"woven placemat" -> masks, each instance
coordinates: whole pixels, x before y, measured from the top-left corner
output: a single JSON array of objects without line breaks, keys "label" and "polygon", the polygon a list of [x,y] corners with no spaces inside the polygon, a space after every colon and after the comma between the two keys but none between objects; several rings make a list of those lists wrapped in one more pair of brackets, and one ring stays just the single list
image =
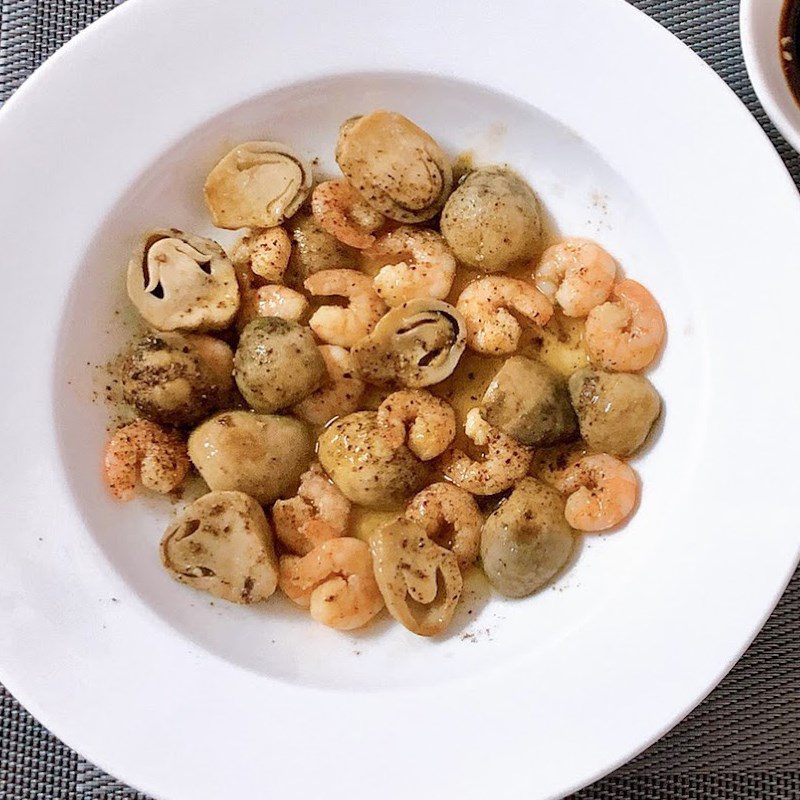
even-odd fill
[{"label": "woven placemat", "polygon": [[[798,573],[758,639],[715,692],[678,727],[637,759],[607,778],[574,796],[579,800],[800,800],[800,624],[800,577]],[[0,800],[147,800],[83,760],[40,726],[0,686]],[[779,137],[757,102],[745,72],[738,39],[738,0],[633,0],[635,4],[684,40],[726,80],[765,128],[796,181],[800,182],[800,157]],[[0,100],[5,100],[45,57],[94,19],[113,8],[115,0],[0,0]]]}]

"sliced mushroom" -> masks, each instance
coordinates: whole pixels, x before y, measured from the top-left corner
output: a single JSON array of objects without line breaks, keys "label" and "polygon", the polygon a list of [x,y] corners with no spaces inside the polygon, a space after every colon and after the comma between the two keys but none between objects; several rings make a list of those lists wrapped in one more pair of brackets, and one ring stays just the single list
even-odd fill
[{"label": "sliced mushroom", "polygon": [[212,240],[171,229],[158,229],[148,233],[128,264],[127,291],[132,302],[145,320],[153,327],[162,331],[198,331],[223,329],[231,323],[239,307],[239,290],[234,268],[221,246]]},{"label": "sliced mushroom", "polygon": [[275,142],[253,141],[240,144],[219,161],[209,174],[205,183],[205,200],[215,225],[222,228],[260,227],[267,228],[278,225],[298,211],[310,192],[312,183],[311,169],[288,146]]},{"label": "sliced mushroom", "polygon": [[225,342],[210,336],[173,333],[150,333],[135,342],[123,360],[120,368],[124,401],[133,405],[146,419],[169,425],[188,425],[196,422],[224,404],[230,396],[233,386],[233,353]]},{"label": "sliced mushroom", "polygon": [[212,491],[189,505],[167,529],[161,541],[160,552],[163,565],[176,580],[225,600],[237,603],[252,603],[265,600],[274,593],[278,582],[278,564],[269,523],[261,507],[252,497],[237,491]]},{"label": "sliced mushroom", "polygon": [[425,299],[415,299],[393,309],[383,316],[371,334],[359,342],[352,350],[359,374],[365,381],[380,385],[399,385],[415,388],[425,387],[441,382],[453,372],[466,347],[466,324],[461,314],[452,306],[442,301]]},{"label": "sliced mushroom", "polygon": [[375,577],[390,614],[413,633],[424,636],[432,636],[443,632],[450,624],[464,585],[455,554],[432,541],[420,525],[407,519],[402,518],[383,527],[371,538],[371,545]]},{"label": "sliced mushroom", "polygon": [[374,208],[391,219],[405,223],[421,222],[432,218],[441,210],[452,188],[452,166],[449,158],[431,136],[404,116],[393,112],[378,110],[364,116],[347,120],[340,128],[336,151],[336,160],[345,175],[366,201]]}]

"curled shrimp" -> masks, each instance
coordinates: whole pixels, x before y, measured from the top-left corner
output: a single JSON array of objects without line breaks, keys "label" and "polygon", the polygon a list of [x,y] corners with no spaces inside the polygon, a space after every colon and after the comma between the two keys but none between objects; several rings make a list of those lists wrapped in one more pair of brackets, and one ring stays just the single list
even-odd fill
[{"label": "curled shrimp", "polygon": [[396,259],[395,262],[382,267],[374,278],[375,289],[388,306],[395,307],[416,298],[435,299],[445,299],[450,292],[456,272],[456,261],[443,237],[434,231],[415,228],[408,226],[403,226],[381,236],[365,254],[368,258]]},{"label": "curled shrimp", "polygon": [[540,326],[546,325],[553,313],[553,307],[549,300],[534,286],[524,281],[504,276],[490,276],[473,281],[461,293],[457,302],[457,308],[463,315],[467,328],[467,343],[474,350],[480,353],[497,355],[513,353],[517,348],[522,330],[520,323],[513,312]]},{"label": "curled shrimp", "polygon": [[307,299],[303,294],[283,285],[276,284],[262,286],[244,294],[237,321],[237,325],[241,331],[248,322],[258,317],[277,317],[290,321],[300,321],[307,313],[309,309],[309,304]]},{"label": "curled shrimp", "polygon": [[532,450],[506,434],[490,425],[482,416],[479,408],[473,408],[467,414],[465,425],[465,433],[477,446],[485,450],[485,458],[481,461],[475,461],[460,449],[453,449],[444,455],[442,465],[443,473],[458,487],[476,495],[490,495],[505,491],[526,475],[532,460]]},{"label": "curled shrimp", "polygon": [[418,389],[407,389],[391,393],[380,405],[377,412],[377,422],[390,446],[396,449],[404,443],[421,461],[428,461],[443,453],[451,444],[456,434],[456,419],[454,411],[448,403],[426,391]]},{"label": "curled shrimp", "polygon": [[571,238],[550,247],[544,253],[533,275],[536,286],[551,302],[559,305],[567,317],[584,317],[596,306],[606,301],[610,294],[616,273],[616,262],[603,248],[591,240],[580,238]]},{"label": "curled shrimp", "polygon": [[367,276],[354,270],[344,269],[334,269],[318,272],[308,277],[304,284],[307,291],[316,296],[330,295],[343,297],[349,300],[347,307],[333,306],[321,306],[311,317],[308,324],[317,336],[325,342],[347,348],[351,347],[362,338],[369,334],[386,311],[386,307],[374,290],[371,279]]},{"label": "curled shrimp", "polygon": [[248,261],[250,268],[254,274],[267,281],[276,283],[281,281],[286,270],[291,256],[292,241],[286,230],[281,227],[275,227],[257,230],[251,233],[242,240],[234,255],[236,261]]},{"label": "curled shrimp", "polygon": [[431,484],[410,501],[405,514],[406,518],[422,526],[428,536],[438,544],[450,550],[456,555],[460,569],[464,570],[476,560],[479,553],[483,516],[473,496],[468,492],[450,483],[442,482]]},{"label": "curled shrimp", "polygon": [[652,362],[662,345],[666,332],[666,326],[663,314],[656,300],[644,286],[632,280],[627,279],[619,282],[612,289],[613,300],[594,307],[586,319],[585,340],[591,356],[598,365],[610,370],[630,372],[642,369]]},{"label": "curled shrimp", "polygon": [[305,555],[322,542],[342,536],[347,529],[351,508],[351,504],[334,484],[330,482],[319,464],[315,463],[301,477],[297,495],[287,500],[278,500],[273,504],[272,514],[277,536],[287,548],[301,555]]},{"label": "curled shrimp", "polygon": [[325,425],[337,416],[345,416],[357,410],[365,389],[365,384],[357,375],[355,360],[348,349],[333,345],[320,345],[319,349],[328,372],[328,381],[320,388],[293,407],[293,411],[301,418],[314,425]]},{"label": "curled shrimp", "polygon": [[350,630],[367,624],[384,606],[383,598],[374,577],[372,559],[369,546],[359,539],[343,537],[323,542],[304,556],[285,556],[280,559],[279,586],[290,599],[299,605],[309,608],[313,619],[331,627],[341,630]]},{"label": "curled shrimp", "polygon": [[635,473],[627,463],[607,454],[587,454],[574,459],[564,468],[547,470],[541,477],[560,492],[568,494],[565,509],[565,517],[569,525],[577,530],[588,532],[603,531],[618,525],[632,513],[637,499],[638,483]]},{"label": "curled shrimp", "polygon": [[375,241],[374,231],[378,230],[384,223],[384,217],[364,200],[347,180],[341,179],[322,182],[315,187],[312,196],[312,214],[322,228],[341,242],[354,248],[361,249],[369,248]]},{"label": "curled shrimp", "polygon": [[186,445],[180,434],[167,430],[152,422],[139,419],[118,429],[112,437],[105,449],[103,471],[110,492],[118,499],[124,501],[132,499],[137,482],[154,491],[165,494],[175,490],[183,482],[190,468]]}]

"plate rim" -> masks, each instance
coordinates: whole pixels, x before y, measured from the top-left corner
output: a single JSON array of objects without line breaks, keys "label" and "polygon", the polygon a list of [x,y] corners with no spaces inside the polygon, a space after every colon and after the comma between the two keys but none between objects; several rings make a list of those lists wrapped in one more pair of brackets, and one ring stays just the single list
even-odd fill
[{"label": "plate rim", "polygon": [[[26,98],[45,85],[51,72],[57,68],[58,64],[70,58],[70,54],[83,49],[94,37],[96,41],[107,28],[120,27],[126,17],[139,13],[145,14],[144,9],[149,7],[152,12],[160,4],[154,0],[126,0],[128,1],[96,21],[48,59],[5,105],[0,114],[0,130],[7,126],[6,120],[27,102]],[[752,642],[777,603],[791,578],[800,555],[800,550],[796,546],[793,565],[786,572],[784,581],[768,601],[768,606],[761,616],[761,620],[735,655],[731,656],[719,670],[716,679],[694,698],[648,741],[643,743],[637,751],[628,753],[599,773],[574,785],[569,791],[573,791],[597,779],[641,752],[681,720],[706,696],[710,693]],[[27,708],[40,708],[35,717],[48,721],[46,725],[58,735],[59,723],[51,724],[51,714],[33,698],[28,698],[22,680],[18,682],[6,673],[4,664],[0,661],[0,674],[5,685]],[[795,205],[800,209],[796,187],[765,133],[736,97],[737,102],[770,149],[795,197]],[[626,4],[623,0],[600,0],[608,7],[623,5],[636,15],[643,17],[662,33],[663,29],[643,12]],[[735,96],[732,90],[697,56],[693,54],[708,72],[712,73],[731,95]],[[111,768],[87,753],[89,759],[111,772]],[[78,753],[82,750],[71,745]]]}]

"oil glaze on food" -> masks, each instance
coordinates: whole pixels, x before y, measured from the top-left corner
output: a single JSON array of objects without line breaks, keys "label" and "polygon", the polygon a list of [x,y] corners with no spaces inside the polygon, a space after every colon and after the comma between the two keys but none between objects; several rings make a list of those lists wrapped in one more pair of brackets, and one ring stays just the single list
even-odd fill
[{"label": "oil glaze on food", "polygon": [[343,631],[364,626],[384,610],[411,631],[426,637],[446,633],[460,600],[466,571],[481,568],[499,593],[517,599],[536,593],[569,566],[579,534],[611,530],[628,520],[639,500],[639,480],[627,461],[643,447],[662,408],[659,395],[643,372],[657,358],[667,332],[659,304],[644,286],[621,275],[615,260],[598,242],[571,237],[547,247],[537,193],[507,164],[453,171],[452,160],[429,133],[401,114],[380,110],[344,121],[334,149],[342,175],[321,181],[289,144],[254,140],[235,147],[210,171],[204,195],[213,224],[242,233],[228,253],[214,240],[174,229],[146,230],[127,267],[127,294],[149,329],[122,353],[124,399],[137,419],[114,432],[105,452],[104,473],[110,492],[122,502],[143,491],[175,492],[194,468],[210,490],[171,521],[160,544],[162,564],[178,581],[233,603],[258,603],[281,591],[313,620]]}]

